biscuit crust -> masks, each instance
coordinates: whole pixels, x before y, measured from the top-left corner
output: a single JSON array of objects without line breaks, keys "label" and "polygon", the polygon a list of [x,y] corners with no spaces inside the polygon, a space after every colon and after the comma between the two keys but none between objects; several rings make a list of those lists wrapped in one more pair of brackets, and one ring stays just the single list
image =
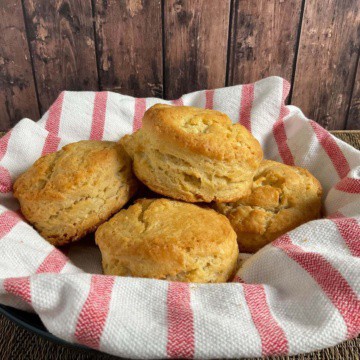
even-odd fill
[{"label": "biscuit crust", "polygon": [[253,253],[283,234],[306,222],[319,218],[321,214],[321,207],[322,187],[318,180],[306,169],[285,165],[274,161],[264,160],[255,175],[251,194],[231,203],[217,203],[214,209],[227,216],[236,232],[240,252]]},{"label": "biscuit crust", "polygon": [[62,245],[76,240],[95,230],[98,226],[121,208],[135,192],[137,187],[137,181],[131,170],[131,160],[121,146],[114,142],[89,140],[66,145],[61,150],[42,157],[31,167],[17,179],[14,185],[14,195],[20,202],[21,210],[26,219],[36,228],[41,235],[54,245]]},{"label": "biscuit crust", "polygon": [[134,171],[138,178],[152,190],[166,196],[189,202],[234,201],[250,192],[253,177],[262,159],[263,154],[259,142],[240,124],[233,124],[227,115],[217,111],[185,106],[180,107],[158,104],[147,110],[144,116],[142,128],[132,135],[125,136],[121,141],[125,149],[133,159],[133,165]]},{"label": "biscuit crust", "polygon": [[195,205],[167,199],[141,199],[127,209],[122,210],[107,222],[99,227],[95,235],[96,242],[102,252],[104,274],[141,277],[187,282],[225,282],[234,273],[238,256],[238,249],[235,233],[226,217],[217,213],[213,210],[201,208]]}]

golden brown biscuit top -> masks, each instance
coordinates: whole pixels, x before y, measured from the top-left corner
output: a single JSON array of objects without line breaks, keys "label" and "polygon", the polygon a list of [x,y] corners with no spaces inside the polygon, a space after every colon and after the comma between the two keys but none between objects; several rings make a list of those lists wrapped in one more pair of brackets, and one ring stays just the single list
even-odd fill
[{"label": "golden brown biscuit top", "polygon": [[247,206],[255,208],[261,208],[276,213],[284,209],[293,208],[300,208],[312,203],[306,199],[321,198],[322,192],[322,187],[318,180],[308,171],[300,167],[290,166],[270,160],[263,160],[254,178],[253,186],[251,194],[233,203],[222,204],[218,204],[224,213],[234,212],[238,207]]},{"label": "golden brown biscuit top", "polygon": [[143,120],[143,129],[150,132],[153,136],[160,140],[182,146],[196,153],[212,158],[223,160],[242,160],[251,157],[262,158],[262,151],[259,142],[250,134],[246,128],[239,124],[234,125],[226,114],[214,110],[210,110],[187,106],[173,106],[161,104],[156,104],[146,111]]},{"label": "golden brown biscuit top", "polygon": [[211,209],[201,208],[195,205],[173,200],[163,199],[141,199],[127,209],[122,210],[106,223],[99,227],[96,234],[97,242],[122,249],[122,253],[128,256],[132,253],[137,256],[145,256],[159,260],[170,261],[176,263],[183,263],[187,256],[206,256],[219,254],[219,258],[233,253],[236,242],[236,235],[227,218]]},{"label": "golden brown biscuit top", "polygon": [[61,150],[44,156],[39,159],[24,173],[17,179],[14,185],[14,195],[17,197],[21,196],[22,200],[51,200],[62,199],[67,195],[71,194],[81,196],[81,190],[89,187],[96,187],[98,182],[105,181],[107,176],[112,178],[116,172],[123,171],[125,166],[130,166],[130,160],[120,144],[108,141],[95,141],[87,140],[74,143],[64,146]]}]

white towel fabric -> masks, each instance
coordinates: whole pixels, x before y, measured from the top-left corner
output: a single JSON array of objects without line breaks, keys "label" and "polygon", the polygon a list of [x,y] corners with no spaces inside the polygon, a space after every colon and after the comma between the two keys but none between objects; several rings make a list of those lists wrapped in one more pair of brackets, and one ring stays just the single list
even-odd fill
[{"label": "white towel fabric", "polygon": [[[0,303],[36,312],[50,332],[67,341],[86,345],[114,355],[131,358],[232,358],[236,357],[303,353],[330,346],[359,335],[360,329],[360,152],[334,137],[316,123],[306,118],[298,107],[284,105],[290,85],[281,78],[271,77],[252,84],[191,93],[171,102],[152,98],[136,98],[109,92],[63,92],[39,122],[24,119],[0,140]],[[22,219],[11,191],[14,179],[42,155],[59,149],[65,144],[83,139],[97,139],[116,140],[140,127],[143,112],[157,102],[189,105],[216,109],[227,113],[234,123],[239,122],[246,126],[262,144],[266,158],[305,167],[319,179],[324,189],[324,219],[313,221],[291,231],[246,260],[233,283],[199,285],[144,279],[98,275],[101,271],[99,254],[85,244],[74,245],[70,250],[70,258],[49,244],[29,225]]]}]

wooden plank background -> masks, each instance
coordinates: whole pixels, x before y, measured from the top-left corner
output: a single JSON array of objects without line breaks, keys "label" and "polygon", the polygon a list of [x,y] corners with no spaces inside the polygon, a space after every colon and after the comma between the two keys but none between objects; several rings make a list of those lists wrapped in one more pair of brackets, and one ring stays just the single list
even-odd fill
[{"label": "wooden plank background", "polygon": [[359,60],[360,38],[360,4],[359,0],[135,0],[0,0],[0,131],[7,130],[23,117],[38,119],[62,90],[109,90],[140,97],[150,96],[173,99],[187,92],[256,81],[270,75],[278,75],[287,79],[293,86],[287,102],[301,107],[305,114],[328,129],[360,129],[360,69]]}]

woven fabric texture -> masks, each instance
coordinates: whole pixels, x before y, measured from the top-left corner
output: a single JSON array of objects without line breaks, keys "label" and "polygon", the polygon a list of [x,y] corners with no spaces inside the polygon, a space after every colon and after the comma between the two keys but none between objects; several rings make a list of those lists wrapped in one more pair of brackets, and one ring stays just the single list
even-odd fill
[{"label": "woven fabric texture", "polygon": [[[60,338],[92,347],[108,353],[128,358],[227,358],[302,353],[334,345],[358,335],[360,331],[360,224],[360,152],[334,137],[314,122],[307,119],[297,107],[284,105],[290,86],[282,78],[272,77],[253,84],[191,93],[171,102],[152,98],[140,99],[107,92],[63,92],[39,122],[24,119],[0,140],[0,303],[38,313],[48,330]],[[320,181],[324,189],[324,219],[310,222],[281,237],[245,261],[234,282],[225,284],[186,284],[144,279],[101,276],[99,256],[89,240],[70,248],[66,255],[48,244],[21,217],[11,192],[13,180],[40,156],[56,150],[67,143],[83,139],[97,139],[116,140],[140,127],[142,115],[147,108],[158,102],[211,108],[226,112],[234,122],[241,122],[257,137],[263,147],[266,158],[308,168]]]}]

